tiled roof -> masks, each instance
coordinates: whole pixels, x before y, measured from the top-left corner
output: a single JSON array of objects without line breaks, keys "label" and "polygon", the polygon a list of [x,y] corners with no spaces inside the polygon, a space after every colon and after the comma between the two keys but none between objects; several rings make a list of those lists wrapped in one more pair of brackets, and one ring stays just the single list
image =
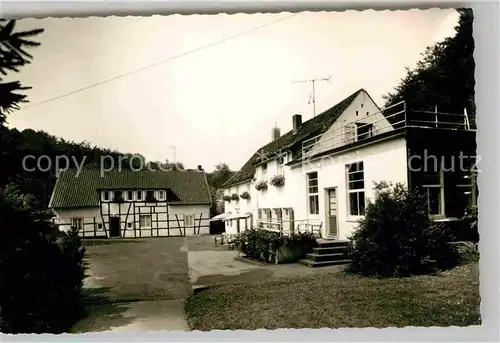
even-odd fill
[{"label": "tiled roof", "polygon": [[328,130],[335,121],[345,110],[352,102],[360,92],[365,91],[360,89],[331,108],[307,121],[303,122],[295,134],[292,129],[279,138],[258,149],[256,153],[249,159],[237,173],[222,186],[224,188],[253,179],[255,172],[255,165],[259,162],[261,154],[270,155],[279,151],[289,149],[293,150],[299,144],[308,139],[321,134]]},{"label": "tiled roof", "polygon": [[77,176],[77,169],[69,169],[61,173],[56,182],[49,206],[51,208],[67,208],[95,206],[99,206],[99,189],[167,189],[174,194],[174,200],[169,202],[173,204],[210,204],[211,200],[205,173],[201,171],[188,170],[180,171],[158,171],[143,170],[139,171],[125,170],[114,170],[103,172],[103,176],[98,168],[83,169]]}]

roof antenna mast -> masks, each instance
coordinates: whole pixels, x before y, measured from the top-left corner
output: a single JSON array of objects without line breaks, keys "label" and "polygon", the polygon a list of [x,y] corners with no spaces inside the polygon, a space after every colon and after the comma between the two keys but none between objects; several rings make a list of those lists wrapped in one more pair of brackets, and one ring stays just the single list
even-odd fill
[{"label": "roof antenna mast", "polygon": [[312,85],[312,96],[310,96],[308,104],[312,103],[311,102],[312,100],[313,112],[313,117],[315,117],[316,113],[316,105],[315,98],[316,100],[315,93],[315,83],[318,82],[326,81],[330,83],[331,83],[331,80],[332,76],[325,78],[310,79],[306,80],[301,80],[292,82],[292,84],[301,83],[309,83],[309,81]]}]

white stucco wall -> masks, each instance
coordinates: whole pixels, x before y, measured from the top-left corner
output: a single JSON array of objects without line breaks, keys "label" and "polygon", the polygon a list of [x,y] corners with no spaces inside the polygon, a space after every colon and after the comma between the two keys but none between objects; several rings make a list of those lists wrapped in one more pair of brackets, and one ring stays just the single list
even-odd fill
[{"label": "white stucco wall", "polygon": [[[307,220],[316,224],[322,223],[322,235],[327,236],[326,219],[326,193],[328,188],[337,187],[339,239],[346,239],[356,228],[358,218],[348,216],[347,174],[346,169],[347,164],[363,161],[364,169],[365,199],[373,198],[373,182],[382,180],[407,184],[407,163],[406,142],[403,137],[393,137],[387,140],[371,144],[355,150],[348,151],[306,163],[305,166],[285,167],[285,186],[278,188],[269,184],[267,191],[256,191],[254,185],[246,184],[244,189],[250,189],[251,201],[242,200],[226,202],[225,211],[234,213],[238,208],[240,213],[253,212],[254,226],[258,217],[257,208],[294,208],[295,227],[302,220]],[[319,215],[309,215],[307,189],[307,172],[318,172],[319,204]],[[226,222],[226,233],[236,233],[235,225]],[[225,194],[230,195],[236,192],[236,186],[225,190]],[[261,175],[257,168],[256,177],[257,182]],[[272,169],[272,163],[269,163],[268,170]],[[240,223],[240,230],[244,225]]]},{"label": "white stucco wall", "polygon": [[[361,91],[343,113],[334,123],[326,133],[322,135],[314,146],[314,153],[318,153],[336,148],[345,145],[349,144],[354,142],[355,132],[352,132],[352,141],[345,141],[348,137],[345,132],[347,124],[352,124],[355,129],[355,122],[373,125],[373,135],[379,134],[393,130],[393,129],[382,113],[379,113],[379,109],[375,103],[365,91]],[[310,140],[306,145],[312,143]]]},{"label": "white stucco wall", "polygon": [[[325,225],[326,213],[326,193],[328,188],[337,187],[339,239],[345,239],[356,229],[358,217],[352,217],[348,215],[348,209],[347,176],[346,165],[362,161],[364,165],[364,174],[365,196],[366,201],[374,197],[373,182],[384,181],[399,182],[407,184],[407,157],[406,142],[403,137],[398,137],[372,144],[359,149],[349,151],[307,163],[303,167],[295,168],[294,173],[301,176],[302,187],[297,187],[296,192],[301,195],[296,196],[300,204],[296,206],[296,218],[306,218],[323,222],[323,235],[327,234]],[[318,174],[319,198],[319,215],[310,215],[308,210],[307,185],[306,174],[315,170]]]}]

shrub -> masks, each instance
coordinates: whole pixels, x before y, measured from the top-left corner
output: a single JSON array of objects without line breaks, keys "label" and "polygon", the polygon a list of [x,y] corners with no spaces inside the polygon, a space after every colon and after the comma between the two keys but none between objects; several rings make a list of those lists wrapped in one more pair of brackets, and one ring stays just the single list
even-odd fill
[{"label": "shrub", "polygon": [[257,182],[255,186],[255,189],[258,191],[263,191],[268,189],[268,186],[267,181],[262,180],[258,182]]},{"label": "shrub", "polygon": [[249,192],[245,191],[240,195],[240,198],[247,200],[251,199],[250,198],[250,196]]},{"label": "shrub", "polygon": [[0,331],[6,333],[61,333],[67,331],[81,314],[80,294],[84,277],[83,259],[85,251],[76,232],[61,233],[50,221],[51,213],[34,212],[31,206],[31,197],[22,195],[14,188],[8,187],[4,190],[0,189]]},{"label": "shrub", "polygon": [[441,225],[434,225],[429,217],[426,199],[423,193],[416,191],[407,191],[402,184],[393,185],[382,182],[375,185],[375,200],[367,204],[365,216],[359,223],[359,227],[349,239],[348,250],[351,261],[347,269],[348,271],[367,276],[379,276],[386,277],[428,273],[440,269],[451,267],[458,261],[453,246],[449,244],[451,237],[448,230]]},{"label": "shrub", "polygon": [[240,200],[239,199],[239,198],[238,194],[235,193],[231,195],[231,200],[236,201]]},{"label": "shrub", "polygon": [[231,200],[231,196],[227,195],[224,195],[222,199],[225,201],[230,202]]},{"label": "shrub", "polygon": [[473,242],[455,242],[454,245],[456,249],[458,256],[458,260],[460,264],[464,264],[472,262],[478,262],[480,257],[480,253],[479,251],[478,244]]},{"label": "shrub", "polygon": [[292,249],[300,249],[301,253],[296,258],[300,258],[307,253],[311,251],[316,244],[316,238],[310,233],[293,233],[289,235],[281,235],[277,232],[259,229],[248,229],[238,236],[239,247],[239,251],[243,253],[248,257],[268,262],[274,259],[277,249],[284,247]]},{"label": "shrub", "polygon": [[277,176],[273,176],[270,180],[270,184],[276,187],[283,187],[285,184],[285,180],[284,176],[280,175],[275,175]]}]

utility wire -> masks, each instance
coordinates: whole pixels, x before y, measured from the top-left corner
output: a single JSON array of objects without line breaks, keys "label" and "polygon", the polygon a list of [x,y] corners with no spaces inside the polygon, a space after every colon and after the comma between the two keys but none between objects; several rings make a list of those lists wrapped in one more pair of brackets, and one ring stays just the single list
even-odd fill
[{"label": "utility wire", "polygon": [[283,18],[281,18],[273,21],[250,29],[222,39],[208,44],[179,54],[160,61],[113,77],[101,81],[75,90],[70,92],[66,93],[35,103],[23,107],[18,111],[54,101],[83,91],[126,77],[160,65],[185,56],[211,47],[245,35],[264,28],[293,17],[300,13],[295,13],[291,15]]}]

